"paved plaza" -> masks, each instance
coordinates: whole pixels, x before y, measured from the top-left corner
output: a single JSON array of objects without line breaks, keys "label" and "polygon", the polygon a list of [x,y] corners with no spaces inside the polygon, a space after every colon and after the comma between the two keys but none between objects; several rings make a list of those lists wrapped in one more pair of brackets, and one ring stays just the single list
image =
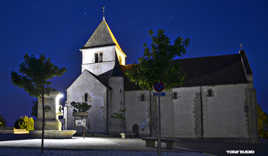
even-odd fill
[{"label": "paved plaza", "polygon": [[[115,138],[103,137],[73,137],[73,139],[45,139],[45,155],[50,156],[74,156],[72,155],[79,156],[89,155],[96,156],[133,156],[137,155],[152,156],[156,156],[156,148],[150,148],[145,146],[145,142],[141,139],[128,138],[128,139]],[[169,150],[162,148],[162,156],[212,156],[231,155],[226,153],[226,150],[254,150],[255,154],[251,155],[258,156],[267,156],[268,152],[268,140],[259,141],[258,143],[239,143],[231,142],[200,140],[188,140],[182,139],[177,141],[175,149]],[[17,140],[12,140],[0,141],[0,156],[25,155],[29,156],[40,155],[40,149],[41,139],[19,139]]]},{"label": "paved plaza", "polygon": [[[45,146],[46,150],[45,155],[55,155],[55,156],[59,155],[63,156],[82,155],[80,156],[87,155],[91,155],[104,156],[109,155],[118,156],[122,155],[127,156],[141,155],[150,156],[156,156],[156,149],[146,147],[144,141],[140,139],[128,139],[112,138],[88,137],[84,138],[80,137],[73,137],[73,139],[45,139]],[[0,141],[0,156],[13,155],[20,155],[23,153],[28,156],[35,155],[40,153],[40,149],[41,139],[24,139],[22,140],[16,140]],[[181,156],[185,155],[194,156],[204,156],[209,155],[204,153],[196,152],[192,152],[184,148],[180,149],[168,150],[163,150],[162,156]]]}]

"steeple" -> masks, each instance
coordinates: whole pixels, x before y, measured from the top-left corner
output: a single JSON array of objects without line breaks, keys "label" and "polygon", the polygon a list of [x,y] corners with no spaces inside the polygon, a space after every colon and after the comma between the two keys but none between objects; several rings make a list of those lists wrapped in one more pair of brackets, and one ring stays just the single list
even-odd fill
[{"label": "steeple", "polygon": [[86,49],[96,48],[98,47],[115,46],[116,53],[118,57],[120,64],[125,65],[125,59],[127,56],[123,50],[121,48],[111,30],[108,25],[104,16],[104,8],[103,11],[103,18],[101,22],[97,27],[86,43],[81,49],[81,50]]},{"label": "steeple", "polygon": [[88,40],[84,46],[80,50],[82,53],[82,66],[81,71],[83,72],[85,69],[95,74],[95,75],[99,75],[108,71],[114,68],[115,62],[116,61],[118,61],[120,65],[125,65],[126,61],[126,55],[121,48],[118,43],[110,29],[107,23],[105,17],[104,19],[104,15],[102,20]]},{"label": "steeple", "polygon": [[104,21],[105,19],[105,6],[102,6],[103,19]]},{"label": "steeple", "polygon": [[116,45],[115,41],[113,39],[114,37],[112,33],[111,34],[107,23],[106,22],[105,18],[103,18],[103,19],[99,25],[97,27],[89,39],[83,47],[82,49],[92,48],[97,47],[101,47],[105,46]]},{"label": "steeple", "polygon": [[94,32],[86,43],[83,47],[82,49],[92,48],[97,47],[101,47],[115,45],[118,50],[118,56],[123,55],[126,57],[126,55],[122,49],[121,48],[113,34],[108,25],[104,16],[101,22],[97,27]]}]

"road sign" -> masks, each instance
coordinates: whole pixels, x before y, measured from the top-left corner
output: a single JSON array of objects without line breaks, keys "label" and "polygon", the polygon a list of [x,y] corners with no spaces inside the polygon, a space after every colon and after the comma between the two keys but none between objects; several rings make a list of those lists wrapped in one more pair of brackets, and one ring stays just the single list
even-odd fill
[{"label": "road sign", "polygon": [[76,127],[77,126],[87,127],[86,126],[86,119],[81,119],[83,120],[75,120]]},{"label": "road sign", "polygon": [[164,88],[164,84],[162,82],[159,82],[155,83],[153,87],[154,87],[154,88],[157,92],[161,92]]},{"label": "road sign", "polygon": [[165,96],[166,95],[165,92],[153,92],[153,96]]}]

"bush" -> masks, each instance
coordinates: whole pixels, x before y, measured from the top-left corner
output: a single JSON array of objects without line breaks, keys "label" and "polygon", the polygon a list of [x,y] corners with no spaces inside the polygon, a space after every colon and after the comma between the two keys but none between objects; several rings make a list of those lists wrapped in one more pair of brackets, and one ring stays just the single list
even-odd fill
[{"label": "bush", "polygon": [[264,127],[266,126],[264,125],[268,125],[268,117],[267,113],[263,112],[263,111],[259,105],[257,103],[257,107],[258,121],[258,133],[259,137],[264,138],[268,138],[268,131],[265,131]]},{"label": "bush", "polygon": [[91,105],[86,104],[88,103],[82,102],[84,103],[76,102],[72,102],[71,104],[75,109],[72,111],[77,112],[87,112],[91,107]]},{"label": "bush", "polygon": [[5,127],[6,125],[6,121],[0,114],[0,127]]},{"label": "bush", "polygon": [[32,117],[29,117],[26,116],[19,118],[15,123],[14,127],[18,129],[25,129],[29,131],[35,130],[34,129],[34,121]]}]

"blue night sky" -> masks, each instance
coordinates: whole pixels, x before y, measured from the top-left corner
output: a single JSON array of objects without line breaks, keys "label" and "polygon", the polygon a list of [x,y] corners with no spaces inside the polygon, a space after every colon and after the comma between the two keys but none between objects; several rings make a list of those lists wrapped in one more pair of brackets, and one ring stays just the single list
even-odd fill
[{"label": "blue night sky", "polygon": [[106,5],[105,14],[107,22],[122,48],[128,56],[127,63],[134,63],[143,53],[143,43],[150,43],[149,30],[164,29],[167,35],[172,39],[178,36],[187,37],[191,38],[191,43],[186,55],[182,58],[220,55],[238,53],[240,43],[243,43],[251,67],[253,71],[254,84],[257,90],[257,99],[264,111],[268,112],[268,106],[264,98],[268,91],[267,84],[268,77],[267,68],[268,48],[267,43],[268,29],[268,1],[262,0],[204,0],[200,1],[196,0],[137,0],[133,1],[127,0],[108,0],[104,1],[98,0],[29,0],[25,1],[19,0],[10,0],[6,1],[1,1],[0,10],[0,42],[1,60],[0,64],[1,68],[0,73],[1,79],[0,83],[1,87],[0,96],[1,101],[0,106],[0,113],[7,119],[10,126],[13,125],[14,120],[23,115],[30,115],[33,99],[22,89],[15,86],[11,83],[10,72],[18,69],[19,65],[23,60],[24,53],[37,54],[44,54],[52,59],[52,62],[61,67],[66,67],[67,71],[64,75],[53,80],[53,87],[65,92],[66,87],[80,74],[81,53],[78,51],[86,42],[102,18],[101,6]]}]

